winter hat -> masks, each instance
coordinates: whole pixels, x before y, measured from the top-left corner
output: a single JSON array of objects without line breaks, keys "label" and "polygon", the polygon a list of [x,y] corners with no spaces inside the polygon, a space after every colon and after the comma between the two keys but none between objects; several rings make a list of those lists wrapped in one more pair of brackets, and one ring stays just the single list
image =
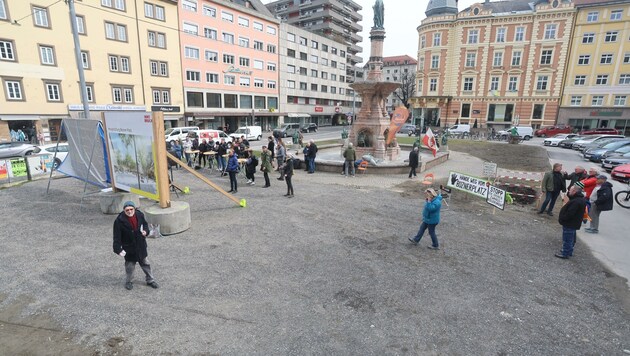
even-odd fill
[{"label": "winter hat", "polygon": [[607,180],[607,176],[603,175],[599,175],[595,178],[598,179]]},{"label": "winter hat", "polygon": [[123,209],[127,207],[131,207],[135,208],[135,205],[133,201],[128,201],[124,203]]},{"label": "winter hat", "polygon": [[576,181],[575,186],[581,189],[584,189],[584,183],[580,181],[578,182],[577,183]]}]

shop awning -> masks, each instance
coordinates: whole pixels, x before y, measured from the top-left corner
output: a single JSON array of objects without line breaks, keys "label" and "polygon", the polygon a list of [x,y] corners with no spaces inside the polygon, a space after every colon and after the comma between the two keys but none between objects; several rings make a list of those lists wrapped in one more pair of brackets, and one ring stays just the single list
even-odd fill
[{"label": "shop awning", "polygon": [[293,118],[297,118],[302,117],[309,118],[312,116],[306,113],[288,113],[288,117]]},{"label": "shop awning", "polygon": [[40,116],[28,115],[0,115],[0,120],[7,121],[29,121],[40,120]]}]

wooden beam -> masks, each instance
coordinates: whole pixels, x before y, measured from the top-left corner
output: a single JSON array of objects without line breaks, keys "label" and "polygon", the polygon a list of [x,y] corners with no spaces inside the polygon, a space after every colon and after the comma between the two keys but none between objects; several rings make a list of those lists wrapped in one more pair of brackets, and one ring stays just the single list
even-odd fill
[{"label": "wooden beam", "polygon": [[155,154],[154,158],[156,167],[157,189],[159,200],[159,204],[162,209],[167,208],[171,206],[170,201],[170,197],[168,173],[167,167],[168,165],[165,153],[167,153],[166,148],[166,143],[164,139],[164,117],[163,112],[153,112],[152,115],[153,139],[155,148],[154,153]]}]

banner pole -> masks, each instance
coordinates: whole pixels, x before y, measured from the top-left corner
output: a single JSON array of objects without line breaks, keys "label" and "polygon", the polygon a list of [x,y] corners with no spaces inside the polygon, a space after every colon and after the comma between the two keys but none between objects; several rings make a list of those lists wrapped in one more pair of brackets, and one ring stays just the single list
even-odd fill
[{"label": "banner pole", "polygon": [[157,189],[159,200],[159,204],[162,209],[171,207],[168,175],[166,151],[166,142],[164,138],[164,116],[163,112],[152,112],[152,119],[153,135],[155,147],[154,155],[157,183]]}]

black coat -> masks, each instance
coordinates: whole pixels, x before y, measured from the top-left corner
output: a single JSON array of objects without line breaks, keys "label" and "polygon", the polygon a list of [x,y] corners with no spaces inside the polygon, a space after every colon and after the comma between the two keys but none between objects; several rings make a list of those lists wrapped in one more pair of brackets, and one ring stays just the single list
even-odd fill
[{"label": "black coat", "polygon": [[600,211],[608,211],[613,209],[613,197],[612,184],[609,182],[604,182],[601,186],[599,190],[597,190],[597,198],[595,202],[596,207]]},{"label": "black coat", "polygon": [[138,221],[138,229],[134,231],[124,212],[121,212],[115,220],[113,228],[113,249],[114,253],[119,254],[123,249],[126,253],[125,258],[126,261],[137,262],[148,256],[146,239],[140,231],[140,225],[148,235],[149,229],[147,221],[146,221],[142,212],[136,209],[135,213]]},{"label": "black coat", "polygon": [[409,167],[416,168],[418,167],[419,163],[419,158],[418,153],[414,150],[412,150],[409,155]]},{"label": "black coat", "polygon": [[586,206],[586,201],[582,193],[578,193],[572,197],[570,197],[568,202],[561,208],[559,215],[559,223],[565,227],[574,229],[579,230],[582,224]]},{"label": "black coat", "polygon": [[316,157],[317,151],[318,153],[318,148],[315,143],[312,143],[309,147],[308,154],[308,158],[310,158],[315,159]]},{"label": "black coat", "polygon": [[577,182],[587,178],[588,176],[587,172],[583,171],[580,173],[573,172],[569,174],[564,174],[563,177],[566,180],[570,180],[570,184],[568,185],[567,189],[569,189]]},{"label": "black coat", "polygon": [[287,159],[285,162],[283,170],[284,174],[289,177],[293,176],[294,170],[294,166],[293,159]]}]

